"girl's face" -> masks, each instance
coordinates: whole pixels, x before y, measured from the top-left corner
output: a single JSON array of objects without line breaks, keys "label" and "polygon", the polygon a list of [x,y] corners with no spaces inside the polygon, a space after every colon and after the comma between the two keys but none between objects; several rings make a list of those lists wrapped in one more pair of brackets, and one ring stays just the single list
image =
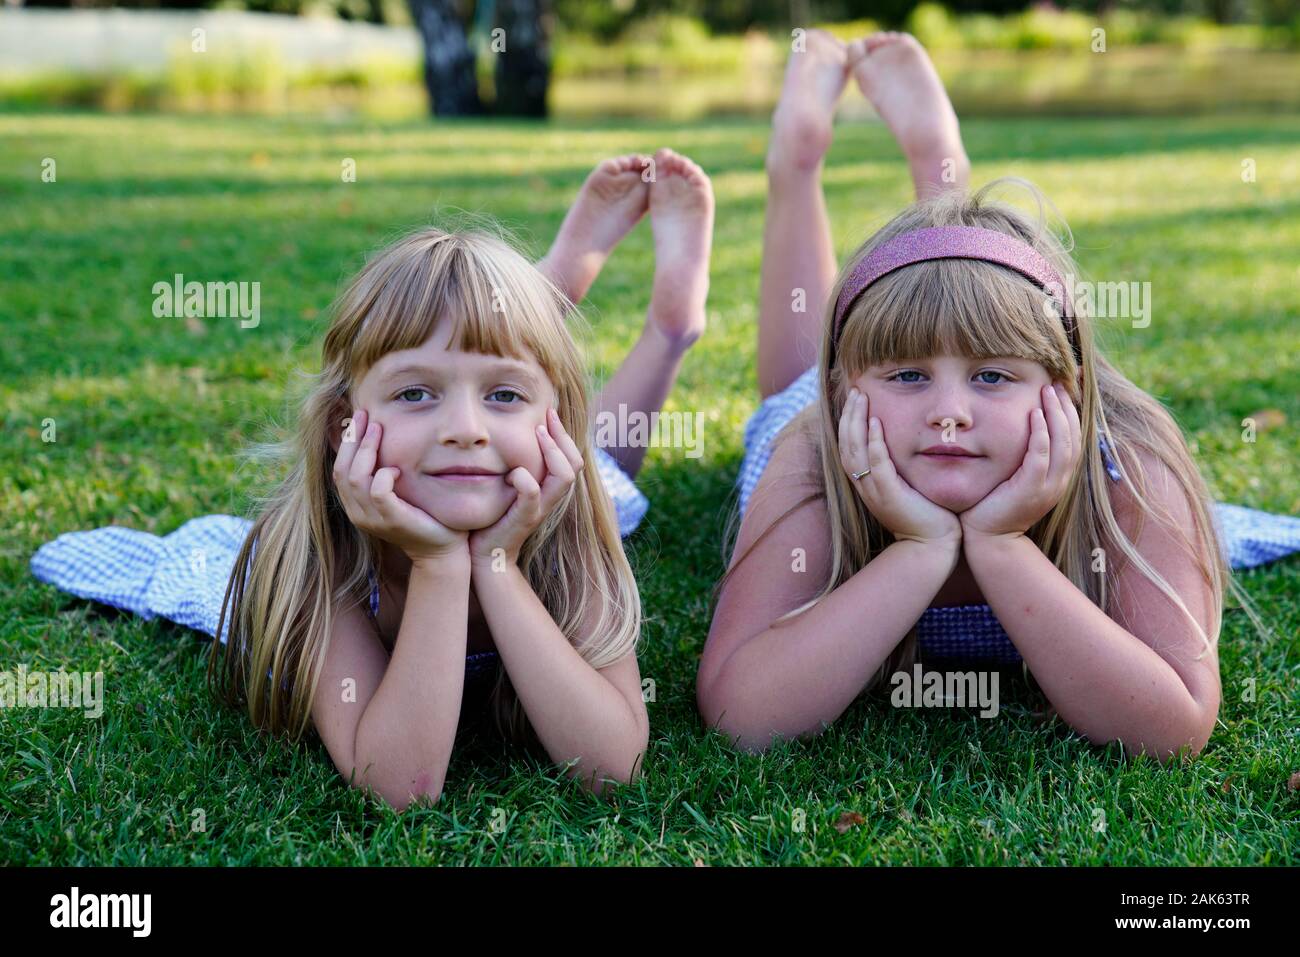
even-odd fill
[{"label": "girl's face", "polygon": [[[525,467],[540,484],[546,471],[535,428],[545,424],[546,409],[556,404],[556,394],[547,375],[531,355],[526,361],[449,349],[452,323],[443,323],[422,346],[383,355],[367,372],[354,392],[354,401],[383,427],[376,469],[396,465],[401,471],[394,492],[452,530],[475,530],[492,526],[506,513],[517,493],[505,478],[515,467]],[[473,477],[443,475],[447,469],[482,469],[490,474]]]},{"label": "girl's face", "polygon": [[[1019,469],[1028,448],[1031,409],[1042,407],[1041,388],[1052,380],[1046,370],[1034,361],[1015,358],[970,359],[962,356],[942,355],[926,359],[884,363],[872,366],[850,383],[868,396],[868,414],[879,418],[891,460],[906,482],[931,501],[957,514],[974,506]],[[946,451],[961,449],[974,454],[968,457],[926,453],[935,448]]]}]

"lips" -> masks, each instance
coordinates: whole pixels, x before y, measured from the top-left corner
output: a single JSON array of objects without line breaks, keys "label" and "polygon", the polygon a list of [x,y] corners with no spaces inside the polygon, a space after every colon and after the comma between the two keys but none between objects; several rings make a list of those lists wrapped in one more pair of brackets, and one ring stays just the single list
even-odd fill
[{"label": "lips", "polygon": [[957,446],[945,445],[939,445],[922,450],[920,454],[930,457],[937,458],[977,458],[982,456]]},{"label": "lips", "polygon": [[502,473],[475,467],[452,467],[438,472],[426,473],[432,477],[445,481],[458,484],[478,484],[485,483],[500,479]]}]

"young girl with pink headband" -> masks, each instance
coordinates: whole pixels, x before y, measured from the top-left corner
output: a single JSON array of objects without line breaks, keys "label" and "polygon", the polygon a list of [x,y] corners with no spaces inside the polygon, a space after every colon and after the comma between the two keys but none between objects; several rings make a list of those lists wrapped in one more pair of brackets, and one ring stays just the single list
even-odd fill
[{"label": "young girl with pink headband", "polygon": [[[991,198],[991,185],[968,195],[968,164],[951,105],[923,49],[909,35],[880,34],[846,47],[825,33],[810,31],[805,51],[792,54],[768,156],[769,192],[759,329],[759,383],[765,400],[747,427],[739,485],[742,522],[699,667],[697,697],[703,719],[741,747],[763,750],[775,739],[818,734],[864,692],[920,661],[928,668],[1023,666],[1065,723],[1095,744],[1119,740],[1131,754],[1198,754],[1214,730],[1221,694],[1217,650],[1225,586],[1250,606],[1229,571],[1300,549],[1300,520],[1214,503],[1172,416],[1097,351],[1091,318],[1070,299],[1064,279],[1079,271],[1045,223],[1040,193],[1038,223]],[[834,104],[851,73],[894,133],[909,162],[919,200],[865,241],[837,275],[819,176]]]}]

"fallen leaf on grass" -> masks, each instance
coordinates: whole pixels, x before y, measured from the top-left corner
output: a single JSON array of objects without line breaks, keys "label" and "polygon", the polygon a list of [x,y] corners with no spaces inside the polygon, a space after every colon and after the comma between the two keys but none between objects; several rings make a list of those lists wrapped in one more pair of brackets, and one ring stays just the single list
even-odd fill
[{"label": "fallen leaf on grass", "polygon": [[1247,418],[1254,420],[1257,431],[1266,431],[1284,426],[1287,421],[1286,413],[1276,408],[1261,409],[1251,414]]},{"label": "fallen leaf on grass", "polygon": [[840,817],[835,823],[835,827],[841,834],[845,833],[852,827],[865,823],[865,818],[859,813],[855,811],[841,813]]}]

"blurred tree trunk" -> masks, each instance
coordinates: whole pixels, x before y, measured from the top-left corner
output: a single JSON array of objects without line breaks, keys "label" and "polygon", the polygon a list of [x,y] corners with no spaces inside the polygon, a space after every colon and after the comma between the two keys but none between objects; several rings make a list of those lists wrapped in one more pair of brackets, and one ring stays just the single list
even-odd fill
[{"label": "blurred tree trunk", "polygon": [[550,76],[549,47],[549,0],[497,0],[496,25],[505,33],[493,35],[489,47],[495,54],[496,114],[509,116],[542,117],[547,116],[547,93]]},{"label": "blurred tree trunk", "polygon": [[484,111],[478,94],[475,66],[475,55],[468,42],[466,30],[454,0],[408,0],[413,18],[421,34],[424,48],[425,82],[433,115],[443,117],[478,115]]}]

